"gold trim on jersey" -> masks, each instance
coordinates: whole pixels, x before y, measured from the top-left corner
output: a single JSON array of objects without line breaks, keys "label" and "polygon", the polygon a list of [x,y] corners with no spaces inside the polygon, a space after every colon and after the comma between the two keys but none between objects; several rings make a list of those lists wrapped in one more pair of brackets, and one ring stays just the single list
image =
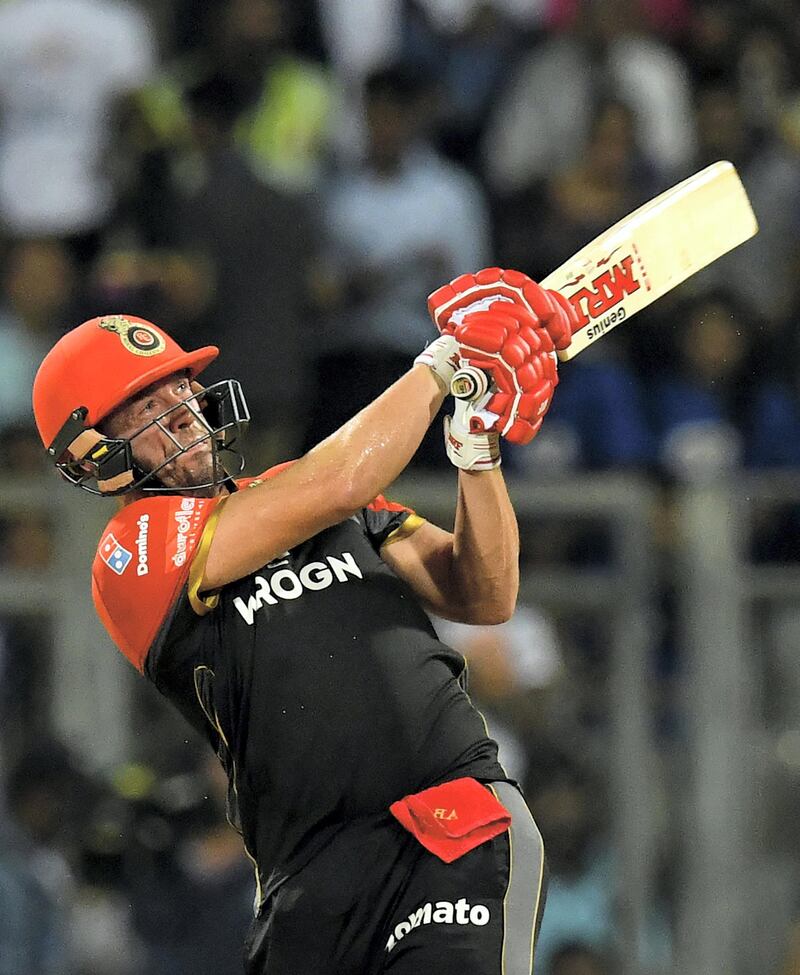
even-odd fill
[{"label": "gold trim on jersey", "polygon": [[197,615],[202,616],[218,606],[219,598],[219,592],[200,594],[200,590],[204,579],[206,565],[211,543],[213,539],[221,510],[226,498],[224,497],[219,500],[214,510],[204,525],[197,551],[190,567],[187,595],[192,608]]},{"label": "gold trim on jersey", "polygon": [[[230,784],[237,801],[237,817],[239,816],[238,809],[238,803],[237,770],[235,761],[227,739],[221,725],[217,711],[215,706],[213,716],[209,714],[202,699],[198,683],[198,671],[206,670],[214,680],[216,676],[214,670],[206,665],[202,664],[194,667],[193,678],[195,692],[199,705],[206,718],[219,736],[230,759],[231,769]],[[264,897],[258,865],[256,861],[245,844],[241,829],[231,819],[226,809],[226,818],[229,824],[242,838],[243,850],[254,868],[256,889],[254,908],[255,914],[264,902]]]},{"label": "gold trim on jersey", "polygon": [[[469,662],[466,657],[460,651],[454,650],[461,656],[463,663],[463,667],[458,679],[459,684],[469,703],[478,715],[483,724],[485,736],[495,741],[491,734],[484,714],[475,704],[467,688],[469,683]],[[504,775],[508,776],[508,772],[500,760],[498,747],[497,763],[503,771]]]},{"label": "gold trim on jersey", "polygon": [[388,545],[408,537],[411,535],[426,523],[427,520],[413,512],[404,520],[402,524],[392,531],[383,542],[383,546]]}]

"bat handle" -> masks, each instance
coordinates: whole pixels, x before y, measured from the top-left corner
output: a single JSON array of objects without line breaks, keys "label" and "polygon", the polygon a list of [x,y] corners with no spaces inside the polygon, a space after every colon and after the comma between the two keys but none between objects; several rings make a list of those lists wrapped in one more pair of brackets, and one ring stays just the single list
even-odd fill
[{"label": "bat handle", "polygon": [[485,372],[473,366],[464,366],[456,371],[451,381],[450,388],[452,395],[456,398],[472,402],[481,398],[489,390],[489,378]]}]

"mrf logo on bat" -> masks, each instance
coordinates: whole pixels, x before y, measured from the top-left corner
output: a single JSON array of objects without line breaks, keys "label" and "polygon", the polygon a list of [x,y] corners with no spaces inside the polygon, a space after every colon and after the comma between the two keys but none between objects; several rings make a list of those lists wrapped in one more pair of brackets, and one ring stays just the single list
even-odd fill
[{"label": "mrf logo on bat", "polygon": [[[634,293],[643,286],[636,274],[633,255],[629,254],[619,259],[567,296],[578,316],[578,330],[587,327],[586,338],[592,339],[623,320],[627,314],[623,303],[626,296]],[[580,283],[588,277],[584,274],[580,274],[564,285],[565,290]],[[596,264],[597,268],[610,263],[613,253]]]}]

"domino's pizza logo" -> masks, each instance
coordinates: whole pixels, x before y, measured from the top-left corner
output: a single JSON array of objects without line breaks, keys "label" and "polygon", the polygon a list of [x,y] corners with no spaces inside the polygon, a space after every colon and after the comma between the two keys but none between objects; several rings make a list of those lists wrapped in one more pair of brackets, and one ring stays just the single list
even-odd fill
[{"label": "domino's pizza logo", "polygon": [[99,552],[100,557],[107,566],[117,575],[122,575],[133,557],[132,553],[119,543],[113,534],[109,533],[100,543]]}]

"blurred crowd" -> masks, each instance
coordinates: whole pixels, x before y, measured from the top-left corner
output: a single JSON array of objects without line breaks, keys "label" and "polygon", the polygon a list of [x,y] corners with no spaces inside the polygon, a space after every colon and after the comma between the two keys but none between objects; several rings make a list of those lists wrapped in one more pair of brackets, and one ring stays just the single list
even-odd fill
[{"label": "blurred crowd", "polygon": [[[800,9],[794,0],[133,0],[0,0],[0,442],[8,474],[27,477],[45,470],[29,407],[32,377],[44,353],[63,332],[93,315],[120,311],[157,321],[185,345],[220,344],[219,375],[241,380],[252,411],[248,472],[301,453],[328,434],[403,372],[431,335],[424,297],[445,280],[489,264],[518,268],[539,279],[612,223],[671,184],[720,158],[735,162],[753,203],[761,233],[568,365],[543,431],[528,449],[504,449],[506,468],[519,477],[624,469],[668,483],[734,471],[800,467]],[[225,819],[217,772],[176,729],[185,751],[166,756],[156,735],[135,762],[100,779],[46,733],[47,626],[26,616],[0,618],[0,689],[6,809],[0,817],[0,975],[226,975],[237,971],[252,895],[251,872]],[[613,975],[616,941],[615,864],[602,785],[605,756],[601,635],[566,632],[529,606],[506,628],[444,636],[469,657],[476,695],[547,836],[552,882],[537,971],[544,975]],[[51,564],[52,540],[46,520],[29,515],[0,523],[0,560],[13,571],[36,572]],[[669,970],[670,908],[655,909],[643,954],[654,972]],[[438,424],[434,424],[413,469],[446,469]],[[577,559],[603,558],[603,540],[583,538]],[[783,530],[762,542],[768,553],[788,554]],[[667,677],[675,663],[669,646],[660,665]]]},{"label": "blurred crowd", "polygon": [[[0,423],[30,425],[30,377],[48,344],[83,318],[110,310],[141,314],[162,323],[188,344],[214,340],[224,348],[219,369],[242,380],[254,415],[258,463],[285,458],[320,440],[398,375],[431,334],[423,299],[432,288],[465,270],[496,262],[540,278],[614,221],[671,184],[719,158],[734,161],[744,179],[762,228],[758,236],[567,368],[546,431],[533,450],[509,454],[509,465],[534,472],[542,456],[564,468],[636,467],[681,476],[699,466],[790,466],[800,460],[796,319],[800,313],[797,231],[800,224],[800,18],[795,4],[724,0],[292,0],[180,0],[152,4],[106,0],[6,0],[0,6],[0,371]],[[444,463],[437,435],[420,452],[420,466]]]}]

